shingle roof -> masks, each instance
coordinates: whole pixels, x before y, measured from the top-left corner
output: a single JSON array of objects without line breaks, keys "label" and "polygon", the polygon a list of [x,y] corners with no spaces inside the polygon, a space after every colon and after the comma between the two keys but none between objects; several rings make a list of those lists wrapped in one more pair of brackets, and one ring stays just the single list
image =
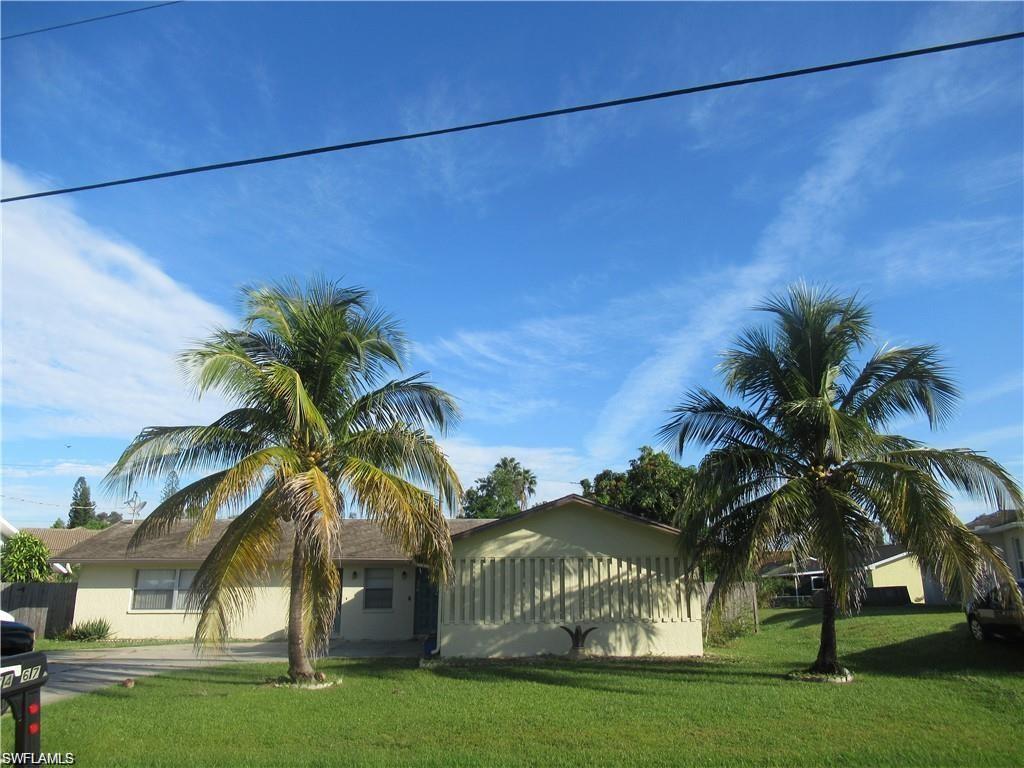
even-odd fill
[{"label": "shingle roof", "polygon": [[99,530],[75,527],[66,529],[52,528],[21,528],[20,532],[30,534],[41,540],[47,547],[52,557],[66,562],[63,553],[70,548],[98,534]]},{"label": "shingle roof", "polygon": [[991,528],[1015,522],[1024,521],[1024,515],[1021,510],[999,510],[992,513],[982,514],[966,524],[969,529],[976,530],[984,528]]},{"label": "shingle roof", "polygon": [[[126,522],[117,523],[69,549],[61,555],[60,560],[75,563],[133,561],[194,561],[204,559],[230,523],[229,519],[214,522],[212,533],[193,547],[186,542],[189,527],[181,524],[166,535],[147,542],[129,553],[128,544],[138,525]],[[336,558],[344,560],[408,560],[412,558],[386,539],[377,524],[368,520],[345,519],[342,523],[341,535],[337,545]],[[453,535],[490,521],[470,519],[452,519],[447,522]],[[284,561],[288,556],[287,536],[282,536],[282,544],[275,559]]]}]

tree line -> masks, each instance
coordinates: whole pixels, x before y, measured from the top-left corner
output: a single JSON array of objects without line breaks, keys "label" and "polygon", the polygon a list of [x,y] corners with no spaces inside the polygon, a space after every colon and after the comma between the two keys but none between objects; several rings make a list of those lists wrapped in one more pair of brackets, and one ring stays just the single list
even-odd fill
[{"label": "tree line", "polygon": [[[599,503],[660,523],[676,525],[685,506],[686,498],[696,472],[695,468],[680,465],[665,452],[643,445],[638,456],[630,461],[625,471],[605,469],[593,478],[585,478],[580,481],[582,495]],[[537,476],[513,457],[502,457],[486,476],[477,480],[463,495],[461,516],[469,518],[504,518],[525,510],[536,491]]]}]

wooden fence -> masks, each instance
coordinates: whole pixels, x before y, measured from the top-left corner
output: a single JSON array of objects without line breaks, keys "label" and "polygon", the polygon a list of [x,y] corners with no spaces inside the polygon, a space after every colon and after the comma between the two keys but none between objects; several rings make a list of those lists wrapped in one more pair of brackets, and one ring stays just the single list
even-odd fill
[{"label": "wooden fence", "polygon": [[[730,621],[747,616],[752,617],[756,625],[759,619],[756,600],[757,588],[754,582],[743,582],[734,586],[721,600],[721,615],[724,620]],[[713,582],[705,582],[697,587],[702,606],[707,606],[707,599],[713,586]]]},{"label": "wooden fence", "polygon": [[55,637],[70,627],[73,620],[78,583],[74,582],[66,583],[14,583],[0,585],[0,608],[12,614],[16,620],[32,627],[36,632],[37,637]]}]

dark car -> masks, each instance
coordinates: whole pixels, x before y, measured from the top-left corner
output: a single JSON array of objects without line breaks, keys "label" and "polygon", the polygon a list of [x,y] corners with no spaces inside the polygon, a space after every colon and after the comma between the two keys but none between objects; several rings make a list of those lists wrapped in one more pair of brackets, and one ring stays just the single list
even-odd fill
[{"label": "dark car", "polygon": [[0,656],[7,656],[31,652],[34,646],[34,629],[27,625],[14,621],[0,621]]},{"label": "dark car", "polygon": [[1024,579],[1017,581],[1015,585],[999,585],[992,589],[981,599],[970,604],[967,609],[967,622],[972,636],[979,640],[986,640],[997,634],[1007,636],[1024,637],[1024,617],[1014,609],[1009,590],[1016,588],[1024,599]]}]

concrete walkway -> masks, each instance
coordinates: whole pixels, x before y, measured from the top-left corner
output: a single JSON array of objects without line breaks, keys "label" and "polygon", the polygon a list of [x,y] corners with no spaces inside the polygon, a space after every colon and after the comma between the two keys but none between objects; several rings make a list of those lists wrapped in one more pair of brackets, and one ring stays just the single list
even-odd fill
[{"label": "concrete walkway", "polygon": [[[225,650],[209,650],[201,656],[196,655],[191,644],[154,645],[77,651],[65,650],[47,652],[49,679],[42,689],[42,700],[45,704],[120,683],[127,678],[136,678],[154,675],[178,669],[193,669],[237,663],[283,662],[287,660],[287,647],[284,641],[231,643]],[[418,642],[397,643],[339,642],[332,644],[329,656],[342,658],[417,657],[422,649]]]}]

